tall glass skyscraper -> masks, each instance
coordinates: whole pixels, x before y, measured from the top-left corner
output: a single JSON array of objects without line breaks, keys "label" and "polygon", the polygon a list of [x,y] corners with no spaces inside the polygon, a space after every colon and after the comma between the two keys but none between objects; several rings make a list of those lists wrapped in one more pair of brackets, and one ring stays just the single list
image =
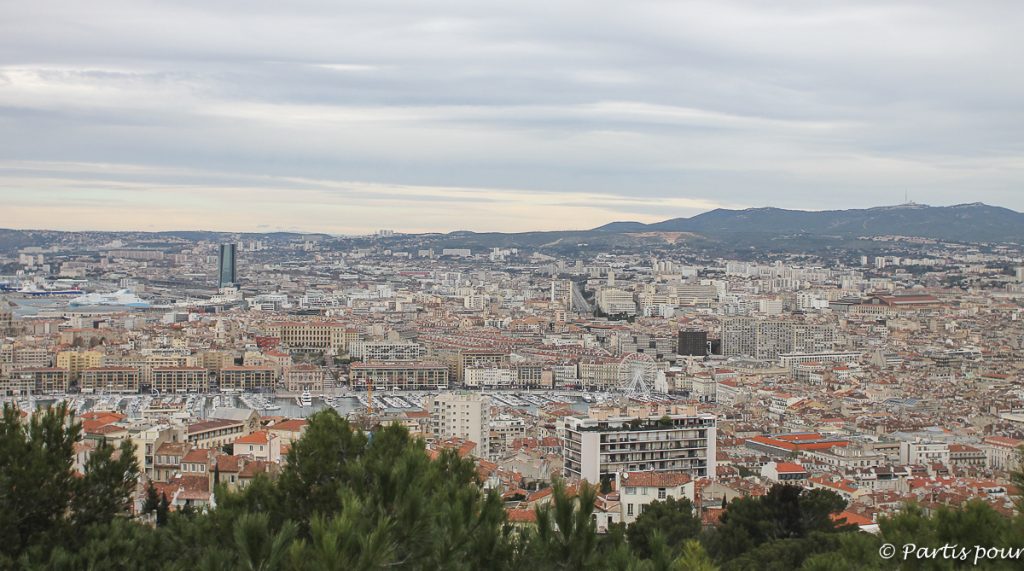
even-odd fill
[{"label": "tall glass skyscraper", "polygon": [[229,287],[237,285],[236,266],[236,244],[220,244],[219,263],[219,287]]}]

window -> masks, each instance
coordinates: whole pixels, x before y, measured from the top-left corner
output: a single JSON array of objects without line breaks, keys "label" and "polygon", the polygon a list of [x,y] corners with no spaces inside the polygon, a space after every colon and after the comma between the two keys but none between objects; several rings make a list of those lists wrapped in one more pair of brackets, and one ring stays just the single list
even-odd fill
[{"label": "window", "polygon": [[666,489],[664,488],[659,488],[658,491],[658,499],[663,501],[666,497]]},{"label": "window", "polygon": [[634,487],[626,487],[624,492],[628,495],[635,495],[636,493],[636,488]]},{"label": "window", "polygon": [[630,516],[634,515],[634,505],[630,503],[631,504],[627,504],[627,515]]}]

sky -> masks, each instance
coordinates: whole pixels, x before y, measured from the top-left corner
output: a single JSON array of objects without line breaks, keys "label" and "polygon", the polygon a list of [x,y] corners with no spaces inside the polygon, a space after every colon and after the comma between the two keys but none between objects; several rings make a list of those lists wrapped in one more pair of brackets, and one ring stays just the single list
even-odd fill
[{"label": "sky", "polygon": [[36,0],[0,2],[0,227],[114,230],[204,229],[230,231],[293,230],[338,233],[581,229],[619,220],[656,221],[720,208],[777,207],[814,210],[892,205],[910,200],[938,205],[980,201],[1024,211],[1024,3],[1017,1],[707,1],[552,2],[269,0]]}]

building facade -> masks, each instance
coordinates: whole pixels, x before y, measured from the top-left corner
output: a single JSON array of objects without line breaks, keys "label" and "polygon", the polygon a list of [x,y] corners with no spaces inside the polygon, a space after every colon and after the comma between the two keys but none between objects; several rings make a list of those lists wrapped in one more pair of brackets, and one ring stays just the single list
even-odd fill
[{"label": "building facade", "polygon": [[603,418],[585,417],[565,417],[563,427],[564,475],[570,478],[585,479],[592,483],[620,472],[652,471],[659,472],[685,472],[694,478],[715,476],[716,458],[716,418],[709,414],[698,414],[694,411],[681,414],[669,414],[658,417],[639,418],[624,416]]}]

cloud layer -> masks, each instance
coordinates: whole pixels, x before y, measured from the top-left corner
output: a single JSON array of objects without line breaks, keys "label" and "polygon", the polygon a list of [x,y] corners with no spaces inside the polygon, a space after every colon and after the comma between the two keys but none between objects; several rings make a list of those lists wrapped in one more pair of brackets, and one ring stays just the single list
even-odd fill
[{"label": "cloud layer", "polygon": [[0,5],[0,227],[290,229],[357,233],[383,227],[411,231],[585,228],[616,220],[657,220],[715,208],[770,205],[814,209],[872,206],[902,201],[905,192],[919,202],[942,204],[980,200],[1024,211],[1024,74],[1018,73],[1024,5],[1016,2],[566,2],[554,3],[263,1],[53,1]]}]

